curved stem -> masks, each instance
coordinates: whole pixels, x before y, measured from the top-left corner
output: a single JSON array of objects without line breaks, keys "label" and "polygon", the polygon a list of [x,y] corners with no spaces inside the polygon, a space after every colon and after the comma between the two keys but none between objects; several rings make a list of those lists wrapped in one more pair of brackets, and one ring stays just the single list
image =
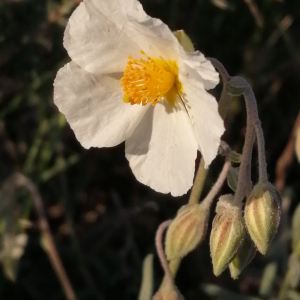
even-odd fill
[{"label": "curved stem", "polygon": [[230,76],[227,72],[225,68],[222,63],[217,60],[213,58],[208,58],[216,69],[217,69],[221,76],[223,83],[223,87],[219,102],[219,108],[218,108],[220,116],[221,116],[223,120],[225,119],[228,109],[230,106],[230,105],[232,98],[226,91],[226,84],[230,78]]},{"label": "curved stem", "polygon": [[209,58],[209,57],[206,59],[210,60],[213,65],[218,71],[220,74],[222,78],[223,82],[227,82],[230,78],[230,76],[224,66],[221,62],[214,58]]},{"label": "curved stem", "polygon": [[236,191],[234,197],[233,203],[238,206],[242,206],[242,202],[245,196],[249,194],[249,190],[252,186],[251,180],[251,168],[252,152],[255,135],[254,127],[250,123],[249,116],[248,118],[249,113],[247,111],[247,126],[244,145],[243,150],[238,178],[238,182]]},{"label": "curved stem", "polygon": [[166,229],[171,224],[172,220],[167,220],[160,224],[156,233],[156,237],[155,239],[157,252],[162,266],[164,270],[165,275],[165,279],[168,284],[173,285],[174,285],[173,275],[172,275],[166,256],[163,247],[162,238],[163,240],[163,234]]},{"label": "curved stem", "polygon": [[265,142],[260,120],[259,120],[256,101],[252,88],[249,86],[244,93],[244,96],[246,101],[246,105],[248,108],[248,113],[250,117],[250,120],[251,124],[255,129],[256,136],[257,140],[258,153],[259,167],[259,181],[263,183],[268,183],[267,168],[265,153]]},{"label": "curved stem", "polygon": [[253,126],[251,126],[252,128],[251,130],[249,139],[252,146],[250,151],[250,148],[249,150],[248,157],[248,161],[246,169],[246,173],[245,188],[246,197],[248,197],[250,195],[253,186],[251,177],[252,153],[254,143],[256,138],[255,131],[253,128]]},{"label": "curved stem", "polygon": [[229,154],[229,147],[227,146],[228,147],[228,151],[225,163],[224,164],[223,168],[216,182],[206,197],[202,202],[201,205],[205,206],[204,207],[204,208],[209,209],[217,193],[218,193],[227,177],[227,174],[231,166],[231,162],[228,156]]}]

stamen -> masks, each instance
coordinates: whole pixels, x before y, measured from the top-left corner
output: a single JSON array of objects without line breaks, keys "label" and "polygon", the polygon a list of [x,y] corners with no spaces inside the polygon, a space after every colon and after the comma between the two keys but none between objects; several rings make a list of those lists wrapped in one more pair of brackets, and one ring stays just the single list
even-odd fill
[{"label": "stamen", "polygon": [[137,59],[128,56],[128,62],[125,68],[124,74],[121,80],[121,85],[123,85],[124,96],[123,101],[127,103],[145,105],[149,103],[154,105],[164,97],[171,103],[175,103],[174,96],[175,98],[174,88],[181,89],[181,84],[178,79],[178,67],[176,61],[153,58],[146,56],[144,51],[142,49],[140,52],[145,55],[146,59],[141,58]]}]

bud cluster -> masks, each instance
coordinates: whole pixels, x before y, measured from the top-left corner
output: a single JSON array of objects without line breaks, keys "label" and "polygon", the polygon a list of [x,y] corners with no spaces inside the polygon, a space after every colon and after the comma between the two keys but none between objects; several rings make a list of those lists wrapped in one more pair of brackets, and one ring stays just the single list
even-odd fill
[{"label": "bud cluster", "polygon": [[252,192],[246,201],[244,215],[243,219],[240,207],[235,205],[233,199],[233,195],[225,195],[221,196],[216,208],[216,215],[213,222],[210,240],[210,247],[214,274],[218,277],[228,266],[232,277],[236,279],[244,268],[250,263],[254,256],[257,248],[260,253],[265,254],[274,236],[275,236],[280,219],[280,198],[274,186],[269,183],[264,184],[258,183],[254,187]]},{"label": "bud cluster", "polygon": [[[226,157],[226,161],[217,181],[214,186],[201,204],[197,203],[200,197],[207,172],[204,167],[204,162],[203,158],[198,171],[188,205],[179,210],[176,217],[169,226],[166,237],[164,262],[161,258],[162,265],[169,266],[167,260],[173,260],[177,269],[180,259],[197,247],[205,237],[208,225],[209,209],[214,198],[226,179],[234,194],[221,195],[216,207],[216,214],[213,221],[210,237],[210,250],[214,274],[218,276],[228,267],[232,278],[236,279],[255,256],[256,250],[265,255],[277,231],[279,225],[281,212],[281,199],[274,186],[268,182],[267,167],[265,153],[265,142],[260,120],[258,114],[256,100],[252,89],[246,80],[238,76],[230,77],[223,65],[217,60],[211,57],[210,62],[219,72],[223,81],[223,88],[221,98],[219,102],[219,112],[224,120],[231,98],[243,96],[246,105],[247,119],[247,126],[242,156],[233,152],[225,142],[221,142],[220,148]],[[171,272],[168,268],[164,268],[166,276],[169,280],[168,284],[163,284],[152,300],[184,300],[182,296],[175,285],[173,278],[177,271]],[[251,172],[251,164],[253,148],[255,140],[257,146],[259,179],[257,184],[252,189]],[[186,52],[194,52],[193,44],[183,31],[178,31],[173,34]],[[297,230],[300,226],[298,220],[293,219],[293,249],[300,256],[300,235]],[[297,155],[300,156],[300,130],[297,134]],[[161,243],[157,248],[163,252]],[[240,164],[239,167],[234,167],[230,164]]]}]

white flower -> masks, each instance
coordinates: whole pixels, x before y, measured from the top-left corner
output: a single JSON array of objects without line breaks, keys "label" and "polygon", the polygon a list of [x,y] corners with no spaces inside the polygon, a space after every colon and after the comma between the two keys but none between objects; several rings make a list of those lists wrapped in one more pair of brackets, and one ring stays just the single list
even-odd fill
[{"label": "white flower", "polygon": [[184,194],[192,186],[195,169],[195,161],[198,149],[202,154],[207,168],[215,156],[224,130],[223,122],[218,113],[217,102],[206,90],[214,87],[218,82],[218,75],[209,61],[199,52],[187,53],[167,26],[162,21],[147,16],[138,0],[84,0],[70,17],[64,36],[64,44],[72,61],[59,70],[54,83],[54,102],[66,117],[77,138],[85,148],[96,147],[109,147],[117,145],[125,140],[125,153],[136,179],[157,191],[178,196]]}]

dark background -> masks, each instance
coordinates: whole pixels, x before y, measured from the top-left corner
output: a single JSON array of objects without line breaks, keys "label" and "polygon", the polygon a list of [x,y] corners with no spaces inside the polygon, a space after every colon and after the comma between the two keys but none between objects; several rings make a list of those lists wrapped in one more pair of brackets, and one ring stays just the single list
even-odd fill
[{"label": "dark background", "polygon": [[[40,191],[54,239],[68,276],[79,299],[136,300],[140,284],[143,258],[149,253],[154,253],[154,235],[159,224],[166,219],[173,218],[178,208],[187,202],[188,195],[176,198],[155,192],[135,180],[124,154],[124,144],[111,148],[85,150],[76,140],[73,132],[53,103],[53,83],[57,70],[70,60],[62,44],[63,34],[68,18],[79,2],[74,0],[0,0],[0,181],[1,187],[15,171],[20,171],[31,179]],[[269,177],[272,182],[276,181],[276,164],[290,138],[300,105],[300,6],[298,0],[273,0],[257,1],[257,11],[250,10],[249,1],[235,0],[141,0],[146,12],[151,16],[162,19],[173,30],[184,29],[198,49],[207,56],[216,58],[224,64],[230,74],[244,76],[252,85],[257,98],[260,117],[265,135]],[[2,190],[0,201],[0,232],[1,236],[0,299],[57,300],[65,299],[64,295],[41,240],[40,232],[31,196],[22,189],[15,192],[15,196],[10,200]],[[276,264],[277,270],[271,295],[277,296],[287,268],[287,256],[290,252],[288,234],[279,234],[281,245],[277,240],[266,257],[258,255],[237,280],[233,281],[226,270],[218,279],[213,275],[209,252],[208,239],[184,260],[177,276],[177,285],[187,300],[206,299],[217,299],[204,293],[205,284],[214,284],[241,295],[257,295],[265,268],[271,261]],[[242,99],[236,99],[231,105],[227,118],[224,138],[235,151],[241,151],[245,132],[245,111]],[[291,163],[286,173],[286,181],[283,191],[288,187],[290,192],[286,226],[288,232],[290,219],[299,199],[300,166],[292,151],[289,155]],[[14,249],[5,245],[5,236],[17,237],[21,235],[28,238],[20,259],[13,257]],[[222,166],[222,158],[217,158],[212,164],[204,193],[212,185]],[[163,275],[156,256],[154,266],[156,291]],[[215,91],[217,98],[221,95],[219,86]],[[258,164],[254,153],[254,170]],[[229,188],[225,186],[223,192],[229,192]],[[256,180],[256,170],[252,177]]]}]

